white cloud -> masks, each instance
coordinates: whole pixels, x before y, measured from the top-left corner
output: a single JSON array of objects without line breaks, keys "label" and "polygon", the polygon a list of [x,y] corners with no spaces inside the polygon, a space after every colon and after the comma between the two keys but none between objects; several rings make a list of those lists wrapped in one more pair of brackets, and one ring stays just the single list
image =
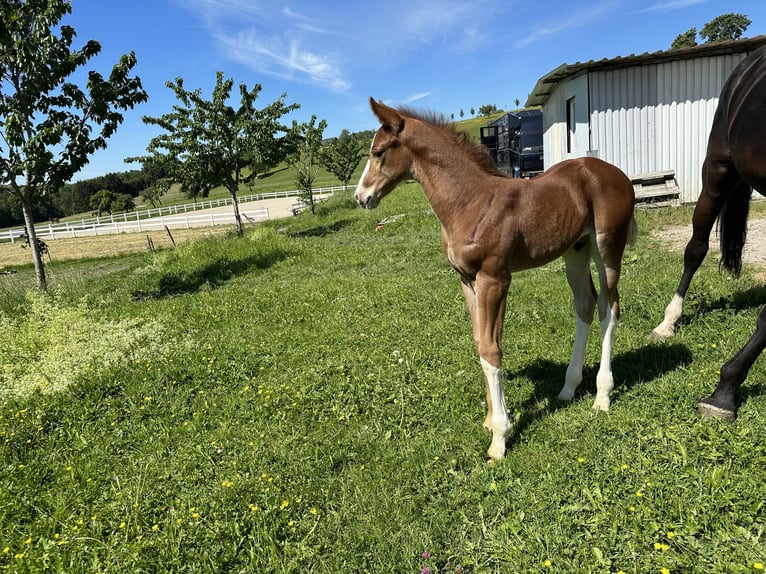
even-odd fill
[{"label": "white cloud", "polygon": [[404,102],[405,104],[409,104],[414,102],[425,98],[431,95],[433,93],[431,92],[423,92],[415,94],[409,96],[405,98]]},{"label": "white cloud", "polygon": [[638,13],[645,13],[649,12],[660,13],[685,8],[704,3],[710,0],[668,0],[670,1],[659,2],[642,10]]},{"label": "white cloud", "polygon": [[335,91],[347,89],[351,85],[343,77],[338,63],[331,56],[316,53],[302,47],[298,40],[289,41],[279,37],[263,38],[254,30],[246,30],[233,37],[226,33],[219,33],[216,37],[218,43],[230,58],[257,71],[280,77],[307,81]]},{"label": "white cloud", "polygon": [[573,30],[592,23],[596,20],[603,18],[615,6],[615,2],[605,2],[595,6],[587,7],[581,11],[574,14],[563,20],[546,25],[539,23],[535,26],[532,32],[516,41],[514,45],[518,48],[524,47],[537,42],[566,31]]}]

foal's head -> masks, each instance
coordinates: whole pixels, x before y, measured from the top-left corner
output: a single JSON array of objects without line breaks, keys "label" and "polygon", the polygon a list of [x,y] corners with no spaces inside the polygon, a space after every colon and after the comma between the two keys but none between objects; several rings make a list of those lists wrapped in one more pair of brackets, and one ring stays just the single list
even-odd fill
[{"label": "foal's head", "polygon": [[[424,159],[424,151],[428,149],[431,164],[436,161],[432,154],[441,154],[440,165],[455,168],[462,172],[470,165],[489,175],[508,177],[498,169],[492,157],[484,147],[464,133],[458,131],[441,116],[420,113],[406,108],[394,109],[370,98],[371,107],[381,124],[373,139],[368,161],[358,184],[355,194],[356,201],[363,207],[369,209],[375,208],[383,197],[389,193],[402,181],[413,177],[413,158],[418,157],[421,163]],[[421,129],[427,126],[434,129]],[[446,147],[451,150],[445,154]]]},{"label": "foal's head", "polygon": [[381,124],[374,137],[366,166],[361,176],[354,196],[359,205],[368,209],[376,208],[381,199],[390,192],[402,181],[410,176],[410,154],[400,142],[399,137],[405,126],[406,118],[396,110],[370,97],[370,104],[373,112],[378,118]]}]

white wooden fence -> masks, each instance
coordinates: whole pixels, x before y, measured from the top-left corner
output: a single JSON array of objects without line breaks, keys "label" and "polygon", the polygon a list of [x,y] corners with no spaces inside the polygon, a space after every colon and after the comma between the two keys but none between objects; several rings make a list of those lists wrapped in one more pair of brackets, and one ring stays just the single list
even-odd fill
[{"label": "white wooden fence", "polygon": [[[196,214],[193,212],[231,205],[232,198],[213,199],[186,204],[162,207],[111,215],[82,218],[78,221],[52,222],[35,225],[37,236],[43,240],[135,232],[161,230],[165,227],[175,229],[231,224],[235,223],[233,212]],[[254,201],[300,196],[299,190],[292,190],[257,194],[239,197],[237,202],[244,204]],[[269,221],[269,208],[249,209],[239,208],[244,221]],[[12,228],[0,231],[0,242],[25,240],[25,228]],[[343,185],[325,188],[313,189],[315,195],[332,195],[336,192],[344,190]],[[356,186],[347,186],[351,189]]]}]

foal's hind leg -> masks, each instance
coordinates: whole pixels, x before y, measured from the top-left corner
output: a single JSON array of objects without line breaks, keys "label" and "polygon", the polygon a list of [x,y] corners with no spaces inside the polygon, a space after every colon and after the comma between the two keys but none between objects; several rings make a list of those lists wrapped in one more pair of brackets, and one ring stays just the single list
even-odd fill
[{"label": "foal's hind leg", "polygon": [[566,372],[565,383],[557,398],[561,400],[571,400],[574,396],[575,391],[582,379],[582,373],[588,337],[596,303],[596,292],[593,283],[590,270],[590,243],[584,242],[577,245],[564,254],[567,280],[574,296],[574,306],[576,318],[576,333],[571,358]]},{"label": "foal's hind leg", "polygon": [[600,291],[597,300],[602,338],[600,365],[596,380],[597,394],[592,406],[594,410],[608,411],[610,404],[609,395],[614,385],[611,364],[611,357],[614,334],[620,317],[619,295],[617,287],[621,269],[621,263],[624,241],[621,248],[617,249],[614,238],[599,238],[600,244],[599,250],[595,250],[594,259],[599,275]]}]

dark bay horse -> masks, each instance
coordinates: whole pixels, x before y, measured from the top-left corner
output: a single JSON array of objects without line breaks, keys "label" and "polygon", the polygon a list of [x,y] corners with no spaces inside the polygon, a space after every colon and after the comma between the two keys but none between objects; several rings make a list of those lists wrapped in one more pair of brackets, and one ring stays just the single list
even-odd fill
[{"label": "dark bay horse", "polygon": [[[766,196],[766,45],[748,55],[735,69],[723,87],[715,114],[702,169],[702,190],[693,213],[693,234],[685,249],[683,274],[675,294],[665,312],[664,320],[652,331],[651,338],[658,339],[671,337],[682,314],[684,298],[692,278],[708,252],[709,237],[714,224],[718,219],[721,250],[721,267],[737,275],[741,271],[742,252],[746,237],[751,188]],[[736,393],[751,367],[766,345],[766,306],[756,320],[756,330],[743,348],[721,368],[718,386],[710,397],[703,399],[698,405],[698,413],[731,421],[736,420]]]},{"label": "dark bay horse", "polygon": [[[597,305],[603,338],[594,409],[606,411],[609,407],[609,394],[613,387],[611,367],[612,338],[621,312],[617,287],[625,244],[634,240],[637,228],[633,215],[634,193],[630,180],[617,168],[593,157],[564,161],[532,180],[511,179],[498,170],[486,150],[452,128],[441,118],[431,117],[403,108],[395,109],[370,99],[370,104],[381,125],[373,139],[369,158],[354,196],[360,206],[372,209],[403,180],[412,178],[419,182],[442,227],[442,245],[445,255],[462,280],[462,288],[473,326],[473,337],[486,380],[487,415],[483,426],[491,430],[492,440],[487,455],[494,460],[505,456],[505,436],[511,427],[506,408],[501,374],[502,338],[506,299],[513,272],[541,266],[561,256],[565,262],[567,280],[575,298],[576,330],[574,346],[559,399],[571,400],[581,379],[588,334]],[[591,258],[596,264],[601,290],[597,295],[590,271]]]}]

